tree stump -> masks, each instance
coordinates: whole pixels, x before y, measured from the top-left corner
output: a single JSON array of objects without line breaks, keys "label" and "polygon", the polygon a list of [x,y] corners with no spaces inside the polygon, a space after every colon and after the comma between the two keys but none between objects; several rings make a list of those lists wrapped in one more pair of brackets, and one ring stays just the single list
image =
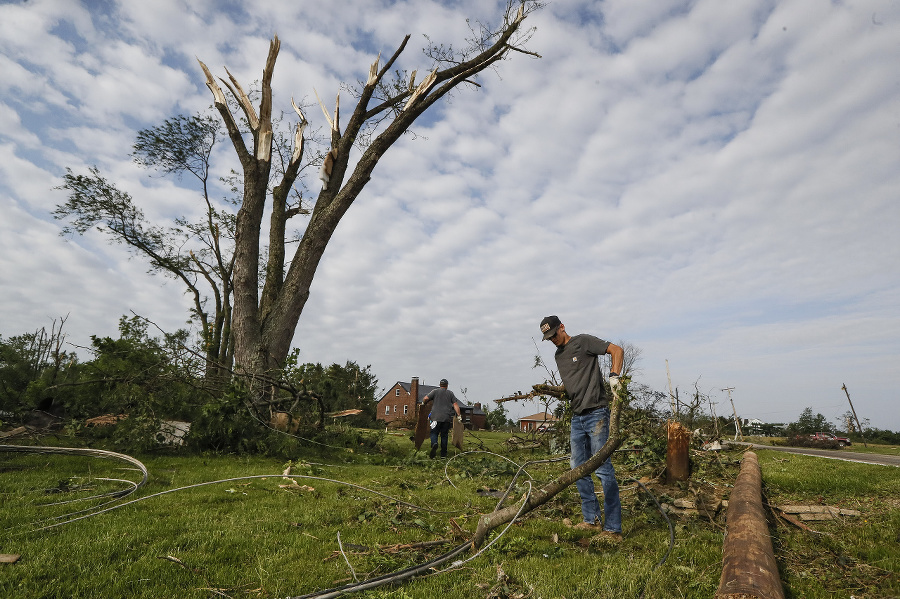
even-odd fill
[{"label": "tree stump", "polygon": [[689,444],[691,435],[690,431],[676,421],[668,421],[667,426],[666,480],[669,485],[676,481],[686,481],[689,477]]}]

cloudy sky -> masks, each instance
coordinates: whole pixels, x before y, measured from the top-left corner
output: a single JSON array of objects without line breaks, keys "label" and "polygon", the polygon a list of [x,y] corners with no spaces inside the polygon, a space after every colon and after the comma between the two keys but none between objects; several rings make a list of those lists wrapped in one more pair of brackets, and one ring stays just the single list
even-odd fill
[{"label": "cloudy sky", "polygon": [[[848,410],[845,383],[860,417],[877,427],[900,431],[900,128],[900,3],[896,0],[556,0],[525,21],[537,30],[527,47],[541,59],[518,53],[435,109],[386,155],[327,249],[294,340],[303,361],[369,364],[384,388],[416,376],[429,385],[446,376],[452,389],[484,404],[542,381],[547,374],[532,368],[537,352],[552,365],[552,345],[540,342],[538,323],[547,314],[558,314],[570,333],[585,332],[641,348],[639,381],[665,391],[667,364],[680,395],[698,389],[712,397],[718,413],[731,414],[726,386],[741,417],[789,423],[807,406],[833,421]],[[5,0],[0,6],[0,332],[4,337],[36,330],[65,315],[69,342],[87,346],[90,335],[116,335],[119,317],[134,311],[171,330],[184,326],[189,302],[177,282],[147,275],[147,264],[98,234],[65,239],[50,212],[67,197],[58,187],[67,166],[80,174],[95,165],[161,224],[203,210],[188,182],[150,176],[128,157],[137,132],[177,115],[206,111],[212,102],[197,57],[221,77],[226,66],[247,89],[259,79],[273,33],[283,42],[273,79],[275,111],[291,114],[290,98],[314,102],[314,90],[330,104],[343,83],[364,78],[376,54],[391,55],[406,33],[413,36],[397,67],[424,72],[432,66],[420,51],[427,40],[460,46],[468,35],[467,18],[496,23],[505,3],[492,0],[217,1]],[[233,150],[223,143],[217,152],[216,175],[236,166]],[[538,412],[539,404],[506,405],[517,416]],[[327,126],[318,108],[307,111],[313,129]]]}]

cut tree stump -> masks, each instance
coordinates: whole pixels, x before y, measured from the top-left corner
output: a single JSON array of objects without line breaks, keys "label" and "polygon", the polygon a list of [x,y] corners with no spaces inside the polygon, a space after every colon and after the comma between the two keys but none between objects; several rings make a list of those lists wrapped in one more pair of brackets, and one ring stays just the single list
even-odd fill
[{"label": "cut tree stump", "polygon": [[689,445],[691,436],[691,432],[678,422],[670,420],[667,424],[667,445],[666,468],[666,479],[668,484],[678,481],[684,481],[689,479]]}]

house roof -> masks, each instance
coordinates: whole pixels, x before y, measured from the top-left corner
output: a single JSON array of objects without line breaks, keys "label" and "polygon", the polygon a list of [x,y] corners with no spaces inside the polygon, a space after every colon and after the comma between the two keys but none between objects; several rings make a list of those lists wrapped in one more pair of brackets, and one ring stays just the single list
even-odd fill
[{"label": "house roof", "polygon": [[[438,386],[430,385],[425,385],[420,382],[418,386],[418,396],[416,399],[417,403],[422,403],[426,395],[432,391],[439,388]],[[408,393],[411,391],[411,382],[397,381],[385,394],[378,402],[388,397],[393,389],[394,389],[399,385]],[[474,408],[465,401],[457,397],[460,408],[471,409],[475,415],[485,415],[484,411],[480,408]]]},{"label": "house roof", "polygon": [[520,418],[519,421],[534,421],[538,422],[551,421],[558,421],[558,418],[552,414],[545,412],[541,412],[530,416]]}]

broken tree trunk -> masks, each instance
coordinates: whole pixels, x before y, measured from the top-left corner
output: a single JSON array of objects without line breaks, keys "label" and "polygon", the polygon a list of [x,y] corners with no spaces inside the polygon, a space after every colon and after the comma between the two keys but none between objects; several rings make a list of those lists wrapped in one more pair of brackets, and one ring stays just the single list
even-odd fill
[{"label": "broken tree trunk", "polygon": [[727,516],[727,531],[723,548],[723,567],[719,587],[714,599],[784,599],[785,595],[779,575],[762,501],[761,482],[761,473],[756,454],[752,452],[746,452],[729,501]]},{"label": "broken tree trunk", "polygon": [[667,445],[666,468],[666,479],[668,484],[678,481],[686,481],[689,477],[689,445],[691,432],[675,420],[667,422]]},{"label": "broken tree trunk", "polygon": [[558,478],[542,488],[531,493],[523,507],[519,502],[481,517],[472,540],[472,547],[477,548],[483,544],[490,531],[499,526],[508,523],[520,513],[524,514],[544,504],[567,487],[584,476],[589,476],[606,461],[622,443],[622,439],[619,429],[619,419],[621,407],[627,394],[626,384],[620,383],[610,407],[609,436],[606,443],[589,459],[579,466],[564,473]]}]

